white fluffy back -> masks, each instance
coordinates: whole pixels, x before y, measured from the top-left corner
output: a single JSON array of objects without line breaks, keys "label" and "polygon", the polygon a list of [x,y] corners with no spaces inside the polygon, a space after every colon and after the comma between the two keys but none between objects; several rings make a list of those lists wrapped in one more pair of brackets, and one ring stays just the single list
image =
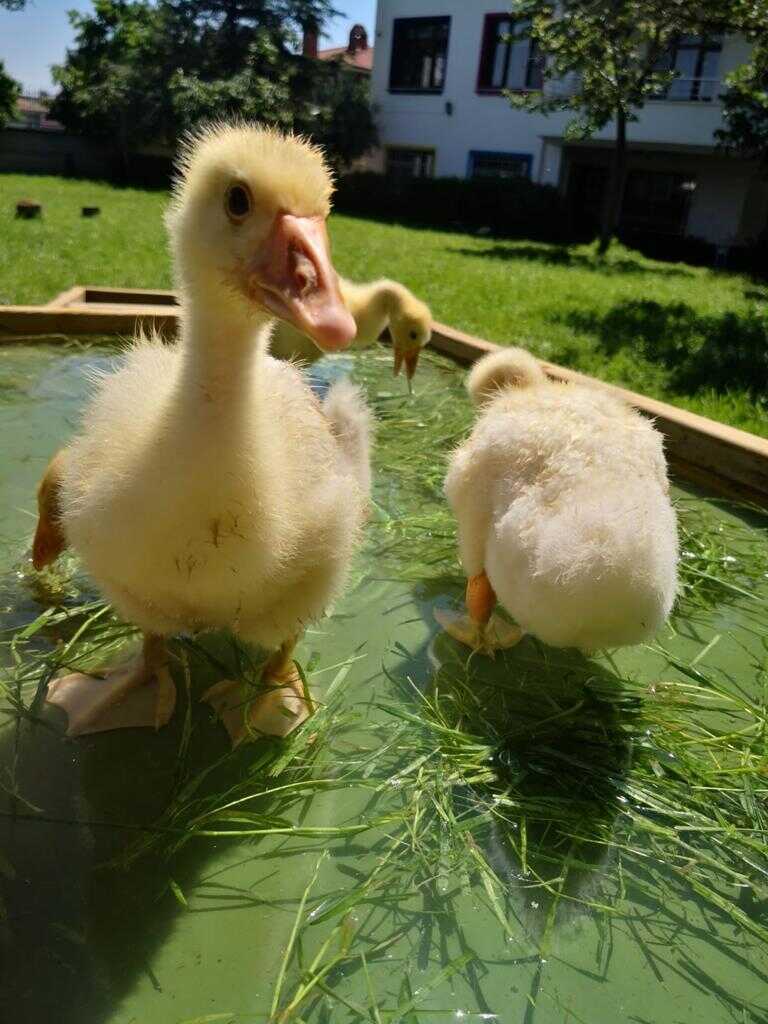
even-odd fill
[{"label": "white fluffy back", "polygon": [[[678,546],[675,514],[670,501],[662,437],[649,421],[602,389],[546,382],[536,387],[507,387],[490,393],[470,438],[457,452],[446,480],[446,491],[459,520],[460,532],[472,531],[479,520],[478,500],[489,526],[482,540],[486,570],[502,603],[526,631],[555,646],[574,646],[586,651],[638,642],[658,632],[670,611],[676,595]],[[494,377],[498,363],[482,360],[480,384]]]}]

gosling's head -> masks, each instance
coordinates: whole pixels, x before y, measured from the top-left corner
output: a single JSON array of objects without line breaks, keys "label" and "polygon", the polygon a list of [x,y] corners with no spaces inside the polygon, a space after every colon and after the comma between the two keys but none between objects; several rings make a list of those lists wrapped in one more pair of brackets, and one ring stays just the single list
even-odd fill
[{"label": "gosling's head", "polygon": [[415,374],[421,350],[430,342],[432,318],[429,306],[412,296],[408,296],[408,301],[404,301],[402,310],[390,319],[390,329],[395,358],[394,370],[396,376],[400,370],[404,365],[406,377],[410,381]]},{"label": "gosling's head", "polygon": [[475,363],[467,379],[466,385],[474,405],[483,406],[498,396],[499,392],[507,388],[518,389],[534,387],[546,383],[547,377],[537,359],[530,353],[520,348],[513,347],[494,352],[484,356]]},{"label": "gosling's head", "polygon": [[331,351],[347,347],[355,337],[356,327],[340,296],[337,275],[331,261],[326,225],[333,188],[332,178],[319,149],[302,139],[246,123],[212,125],[189,137],[182,149],[167,221],[179,282],[187,296],[208,302],[214,310],[236,302],[256,319],[282,318],[313,339],[320,349]]}]

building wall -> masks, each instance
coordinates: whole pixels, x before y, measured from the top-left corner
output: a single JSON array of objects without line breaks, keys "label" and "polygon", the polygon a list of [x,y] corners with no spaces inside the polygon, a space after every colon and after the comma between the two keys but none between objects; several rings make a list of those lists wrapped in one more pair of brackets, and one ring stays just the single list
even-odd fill
[{"label": "building wall", "polygon": [[[730,245],[747,244],[757,237],[765,224],[768,213],[768,183],[760,177],[758,166],[745,161],[732,159],[716,153],[674,151],[658,149],[631,152],[627,168],[686,175],[697,184],[689,203],[686,234],[714,245]],[[611,153],[606,145],[572,145],[565,150],[564,169],[565,179],[573,163],[608,167]]]},{"label": "building wall", "polygon": [[[379,0],[376,30],[376,58],[371,82],[383,153],[390,145],[435,148],[435,175],[466,177],[470,150],[518,153],[531,156],[531,179],[556,185],[565,183],[562,137],[570,116],[560,111],[547,117],[514,110],[503,96],[481,95],[476,90],[485,14],[505,12],[506,4],[488,0]],[[754,225],[765,216],[765,195],[755,183],[756,169],[743,161],[715,156],[713,131],[721,125],[721,107],[718,102],[650,101],[627,131],[630,145],[670,148],[670,167],[684,172],[689,168],[696,170],[697,186],[690,208],[688,233],[719,244],[734,244],[758,233]],[[450,15],[451,23],[444,87],[441,95],[395,94],[388,91],[394,18]],[[750,48],[742,38],[725,39],[717,73],[720,78],[746,59]],[[608,143],[615,135],[611,124],[595,137],[595,143]],[[695,154],[685,147],[698,147]]]},{"label": "building wall", "polygon": [[[752,181],[758,171],[745,162],[713,157],[703,159],[696,164],[697,188],[694,195],[688,220],[688,234],[716,244],[728,246],[747,242],[751,239],[743,229],[752,218],[746,209],[746,203]],[[758,234],[753,230],[751,234]]]},{"label": "building wall", "polygon": [[[542,132],[544,119],[511,109],[505,97],[479,95],[475,92],[485,13],[503,13],[506,4],[491,0],[468,3],[464,0],[437,0],[433,2],[415,2],[411,0],[378,0],[376,33],[376,58],[373,71],[372,87],[382,145],[422,145],[436,147],[435,174],[439,176],[466,176],[469,150],[495,150],[530,154],[532,158],[532,178],[540,180],[542,134],[560,134],[568,119],[562,114],[552,115]],[[441,95],[390,94],[388,90],[393,24],[395,17],[451,15],[451,24],[444,90]],[[549,170],[555,181],[560,170],[556,160]],[[453,106],[453,114],[445,113],[448,102]]]}]

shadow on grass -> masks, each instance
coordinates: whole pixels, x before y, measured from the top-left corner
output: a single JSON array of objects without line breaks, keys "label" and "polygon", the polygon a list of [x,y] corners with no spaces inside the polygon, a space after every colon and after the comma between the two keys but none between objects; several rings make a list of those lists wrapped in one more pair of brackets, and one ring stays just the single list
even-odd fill
[{"label": "shadow on grass", "polygon": [[515,262],[538,262],[553,266],[586,269],[605,275],[638,275],[649,274],[669,276],[688,277],[693,276],[693,271],[681,267],[665,266],[661,268],[649,267],[637,260],[626,257],[602,260],[595,256],[577,252],[568,246],[540,244],[496,244],[489,248],[479,249],[460,247],[450,248],[446,251],[466,256]]},{"label": "shadow on grass", "polygon": [[[495,659],[473,654],[444,634],[439,634],[429,643],[427,681],[418,713],[434,726],[432,756],[440,766],[436,776],[451,781],[453,812],[461,824],[452,840],[459,848],[468,823],[487,821],[472,828],[468,845],[475,847],[504,886],[505,915],[519,923],[535,949],[546,950],[566,908],[570,916],[582,914],[603,886],[612,854],[603,844],[621,807],[617,799],[633,763],[633,743],[640,731],[643,708],[636,689],[627,689],[613,671],[575,650],[554,650],[529,636],[511,650],[497,654]],[[413,702],[411,679],[421,676],[421,653],[401,667],[400,683],[405,701]],[[443,594],[453,590],[453,579],[444,579]]]},{"label": "shadow on grass", "polygon": [[753,395],[764,395],[768,386],[768,318],[756,309],[740,314],[730,312],[714,315],[702,315],[684,302],[661,303],[654,300],[626,300],[616,304],[605,314],[581,310],[574,310],[556,319],[579,332],[592,335],[606,354],[612,356],[627,348],[649,361],[663,366],[669,371],[671,387],[684,393],[692,393],[702,388],[712,388],[719,392],[742,389]]}]

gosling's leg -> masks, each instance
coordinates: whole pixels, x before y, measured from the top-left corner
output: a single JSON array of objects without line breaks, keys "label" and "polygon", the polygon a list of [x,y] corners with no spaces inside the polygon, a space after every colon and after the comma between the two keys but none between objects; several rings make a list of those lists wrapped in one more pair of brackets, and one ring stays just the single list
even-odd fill
[{"label": "gosling's leg", "polygon": [[511,625],[493,613],[498,599],[484,570],[478,574],[469,578],[467,583],[465,601],[468,615],[440,609],[435,611],[436,619],[449,635],[475,650],[492,655],[497,650],[515,646],[523,635],[519,627]]},{"label": "gosling's leg", "polygon": [[47,701],[63,708],[67,713],[69,723],[67,735],[73,736],[131,727],[152,727],[158,729],[169,721],[175,709],[176,689],[167,665],[167,651],[164,637],[145,633],[141,653],[124,666],[108,671],[103,678],[77,673],[58,678],[51,683],[48,690]]},{"label": "gosling's leg", "polygon": [[210,704],[223,722],[235,748],[245,739],[266,735],[283,737],[288,735],[310,716],[314,707],[292,656],[298,639],[294,637],[282,645],[267,661],[261,677],[261,686],[257,689],[247,683],[226,680],[213,685],[200,698]]},{"label": "gosling's leg", "polygon": [[38,486],[37,494],[38,512],[38,520],[32,548],[32,559],[34,568],[39,571],[53,563],[68,545],[61,524],[61,486],[66,457],[66,450],[62,449],[55,454],[49,462]]}]

